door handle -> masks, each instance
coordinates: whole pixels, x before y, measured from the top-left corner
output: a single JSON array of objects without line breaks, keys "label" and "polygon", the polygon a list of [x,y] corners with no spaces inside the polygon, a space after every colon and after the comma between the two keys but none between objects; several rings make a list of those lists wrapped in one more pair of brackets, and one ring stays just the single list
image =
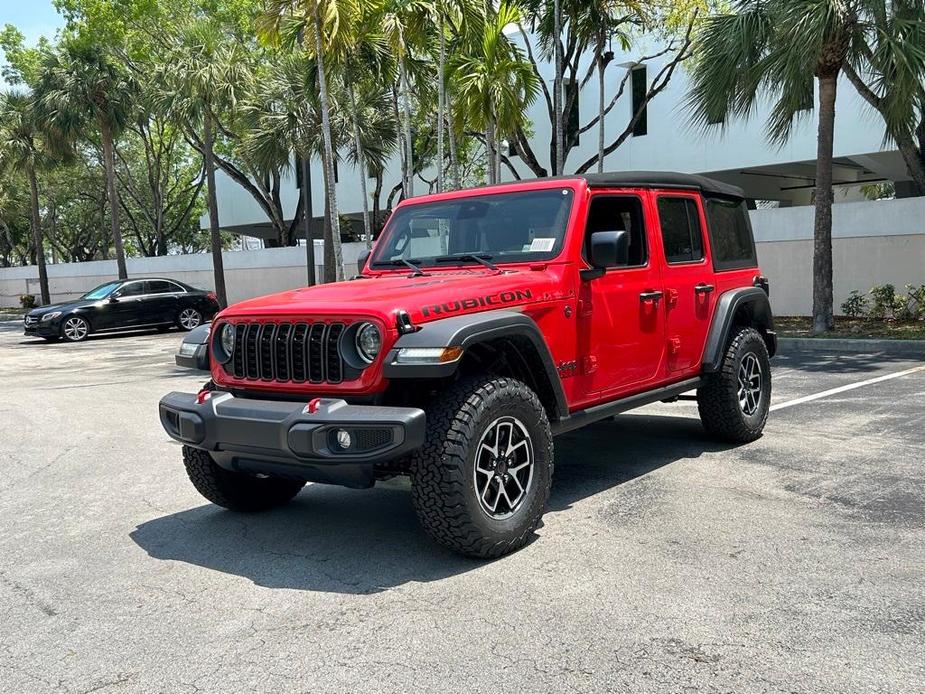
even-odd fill
[{"label": "door handle", "polygon": [[663,291],[653,290],[642,292],[639,296],[641,300],[645,302],[652,301],[657,301],[661,299],[663,295]]},{"label": "door handle", "polygon": [[713,292],[715,288],[714,285],[703,283],[701,283],[694,286],[695,293],[702,294],[707,294]]}]

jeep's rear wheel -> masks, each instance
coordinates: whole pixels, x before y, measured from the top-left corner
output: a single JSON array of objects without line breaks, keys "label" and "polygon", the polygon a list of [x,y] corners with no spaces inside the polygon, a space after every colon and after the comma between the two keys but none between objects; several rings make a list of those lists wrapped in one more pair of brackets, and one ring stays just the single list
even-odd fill
[{"label": "jeep's rear wheel", "polygon": [[769,412],[771,392],[771,378],[769,358],[766,345],[760,333],[753,328],[747,327],[737,331],[730,341],[719,370],[706,376],[704,383],[698,391],[698,408],[703,425],[710,434],[731,442],[744,443],[753,441],[761,436]]},{"label": "jeep's rear wheel", "polygon": [[499,557],[525,545],[539,524],[550,490],[553,468],[552,434],[545,411],[535,393],[520,381],[498,377],[461,381],[446,392],[428,410],[426,443],[411,458],[412,499],[420,521],[430,536],[456,552],[479,558]]},{"label": "jeep's rear wheel", "polygon": [[247,512],[267,510],[287,503],[304,487],[304,482],[274,478],[258,477],[226,470],[215,463],[208,452],[188,446],[183,446],[183,460],[188,475],[195,488],[208,500],[215,504],[231,510]]}]

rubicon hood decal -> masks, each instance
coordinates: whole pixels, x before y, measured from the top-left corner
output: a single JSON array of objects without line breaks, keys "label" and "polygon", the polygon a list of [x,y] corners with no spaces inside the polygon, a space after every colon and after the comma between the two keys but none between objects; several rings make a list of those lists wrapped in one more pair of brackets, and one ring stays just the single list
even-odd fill
[{"label": "rubicon hood decal", "polygon": [[528,289],[504,291],[493,294],[450,301],[440,304],[423,305],[420,310],[424,317],[428,317],[449,314],[460,311],[486,307],[497,306],[531,300],[533,296],[532,291]]}]

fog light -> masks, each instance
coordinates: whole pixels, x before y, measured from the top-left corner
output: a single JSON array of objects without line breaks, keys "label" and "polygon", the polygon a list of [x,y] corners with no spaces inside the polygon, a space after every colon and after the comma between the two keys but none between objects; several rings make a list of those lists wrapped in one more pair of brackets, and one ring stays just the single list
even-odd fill
[{"label": "fog light", "polygon": [[341,429],[336,430],[336,440],[337,444],[341,449],[346,450],[350,448],[352,444],[352,438],[350,434],[347,430]]}]

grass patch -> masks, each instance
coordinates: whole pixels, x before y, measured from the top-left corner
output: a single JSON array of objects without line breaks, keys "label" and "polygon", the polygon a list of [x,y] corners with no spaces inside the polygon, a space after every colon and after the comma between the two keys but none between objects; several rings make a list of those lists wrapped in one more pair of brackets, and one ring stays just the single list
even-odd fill
[{"label": "grass patch", "polygon": [[811,335],[811,318],[799,316],[775,317],[775,329],[780,337],[821,338],[925,340],[925,321],[909,322],[899,322],[891,320],[837,317],[835,329],[818,335]]},{"label": "grass patch", "polygon": [[33,309],[26,309],[17,307],[15,308],[10,308],[0,308],[0,314],[20,315],[24,315]]}]

